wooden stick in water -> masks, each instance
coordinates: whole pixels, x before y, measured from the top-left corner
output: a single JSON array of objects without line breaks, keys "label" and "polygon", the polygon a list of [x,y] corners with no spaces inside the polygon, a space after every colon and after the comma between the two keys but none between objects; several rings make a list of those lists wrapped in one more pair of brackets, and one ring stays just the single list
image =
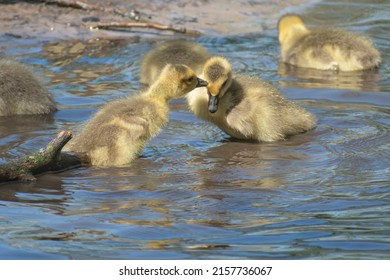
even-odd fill
[{"label": "wooden stick in water", "polygon": [[65,145],[72,137],[71,131],[62,131],[44,148],[37,152],[32,154],[0,166],[0,183],[8,181],[16,180],[33,181],[37,179],[33,176],[35,175],[49,171],[57,171],[79,166],[82,165],[82,160],[78,156],[69,154],[61,153],[62,149]]},{"label": "wooden stick in water", "polygon": [[103,29],[118,28],[151,28],[161,30],[167,30],[182,33],[194,35],[198,35],[201,33],[199,32],[194,30],[190,30],[183,27],[177,27],[169,25],[164,25],[159,23],[153,22],[109,22],[107,23],[98,23],[90,25],[90,28],[99,28]]}]

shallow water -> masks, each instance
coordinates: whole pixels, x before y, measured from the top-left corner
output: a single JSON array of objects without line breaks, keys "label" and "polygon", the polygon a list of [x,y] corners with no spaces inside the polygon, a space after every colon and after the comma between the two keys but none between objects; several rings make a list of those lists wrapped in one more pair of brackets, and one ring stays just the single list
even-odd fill
[{"label": "shallow water", "polygon": [[[141,157],[128,166],[119,168],[80,168],[59,173],[42,175],[35,183],[9,183],[0,186],[0,258],[11,259],[257,259],[261,258],[284,259],[390,259],[390,249],[390,87],[389,4],[383,1],[353,3],[340,1],[319,3],[303,12],[309,26],[323,26],[326,18],[330,24],[370,35],[382,53],[384,62],[379,71],[338,74],[288,68],[278,64],[278,44],[275,30],[238,37],[201,37],[196,39],[214,53],[218,53],[230,59],[236,72],[257,76],[270,81],[286,95],[315,114],[319,121],[316,130],[277,143],[257,144],[233,141],[214,126],[198,119],[188,111],[184,100],[172,101],[170,123],[147,146]],[[0,51],[34,66],[48,84],[61,108],[53,117],[28,118],[0,118],[0,156],[3,160],[15,158],[42,147],[60,130],[75,128],[106,101],[136,93],[138,86],[139,58],[152,47],[152,42],[141,38],[106,40],[65,41],[38,43],[34,40],[18,40],[0,37]]]}]

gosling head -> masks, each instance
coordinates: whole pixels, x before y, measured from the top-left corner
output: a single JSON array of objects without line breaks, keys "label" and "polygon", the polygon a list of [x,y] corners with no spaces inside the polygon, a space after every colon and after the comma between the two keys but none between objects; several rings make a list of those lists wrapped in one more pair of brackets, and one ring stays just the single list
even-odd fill
[{"label": "gosling head", "polygon": [[183,64],[167,64],[163,69],[160,75],[159,81],[163,80],[165,83],[169,83],[170,85],[175,86],[175,90],[171,91],[169,98],[179,98],[183,96],[194,89],[198,87],[204,87],[208,85],[208,83],[196,76],[195,72],[187,66]]},{"label": "gosling head", "polygon": [[295,35],[298,33],[304,33],[308,32],[308,31],[303,21],[299,16],[295,15],[284,15],[279,19],[278,26],[278,32],[279,36],[278,36],[280,44],[282,45],[287,42]]},{"label": "gosling head", "polygon": [[219,99],[221,99],[227,91],[231,84],[232,80],[232,71],[231,64],[223,57],[216,56],[209,59],[204,66],[204,77],[208,84],[207,89],[209,97],[208,107],[209,113],[215,113],[218,109],[218,105]]}]

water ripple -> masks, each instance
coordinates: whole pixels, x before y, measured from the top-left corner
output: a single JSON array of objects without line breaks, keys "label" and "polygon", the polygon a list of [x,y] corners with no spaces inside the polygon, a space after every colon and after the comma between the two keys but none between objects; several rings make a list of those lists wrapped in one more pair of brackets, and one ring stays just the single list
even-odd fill
[{"label": "water ripple", "polygon": [[[388,31],[389,5],[378,1],[368,3],[332,2],[325,1],[309,7],[303,16],[309,26],[338,26],[370,35],[383,55],[383,64],[379,70],[337,74],[319,71],[290,68],[279,64],[279,47],[275,27],[260,34],[248,34],[244,36],[202,37],[193,40],[202,43],[212,53],[226,56],[232,63],[235,72],[260,77],[278,86],[285,95],[318,116],[318,126],[312,131],[275,143],[248,143],[232,139],[213,125],[200,120],[190,113],[184,100],[172,101],[170,120],[158,136],[148,143],[140,158],[129,165],[118,168],[82,168],[40,176],[37,182],[3,184],[0,189],[0,258],[42,259],[209,259],[218,258],[267,259],[389,259],[389,253],[390,133],[390,78]],[[0,140],[2,161],[20,156],[45,145],[58,130],[76,127],[107,101],[138,92],[139,59],[152,47],[152,41],[133,39],[70,40],[38,44],[30,41],[0,42],[5,53],[37,68],[53,93],[61,110],[49,118],[0,118]]]}]

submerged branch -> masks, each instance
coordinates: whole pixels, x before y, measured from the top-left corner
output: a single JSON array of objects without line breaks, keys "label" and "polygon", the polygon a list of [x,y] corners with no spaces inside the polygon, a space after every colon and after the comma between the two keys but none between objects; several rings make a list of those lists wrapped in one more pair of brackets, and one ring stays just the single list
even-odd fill
[{"label": "submerged branch", "polygon": [[20,180],[31,181],[36,180],[34,175],[49,171],[58,171],[82,165],[83,161],[79,156],[63,153],[60,152],[65,145],[72,137],[71,131],[62,131],[43,149],[35,153],[5,164],[0,167],[0,183],[3,182],[15,180]]}]

